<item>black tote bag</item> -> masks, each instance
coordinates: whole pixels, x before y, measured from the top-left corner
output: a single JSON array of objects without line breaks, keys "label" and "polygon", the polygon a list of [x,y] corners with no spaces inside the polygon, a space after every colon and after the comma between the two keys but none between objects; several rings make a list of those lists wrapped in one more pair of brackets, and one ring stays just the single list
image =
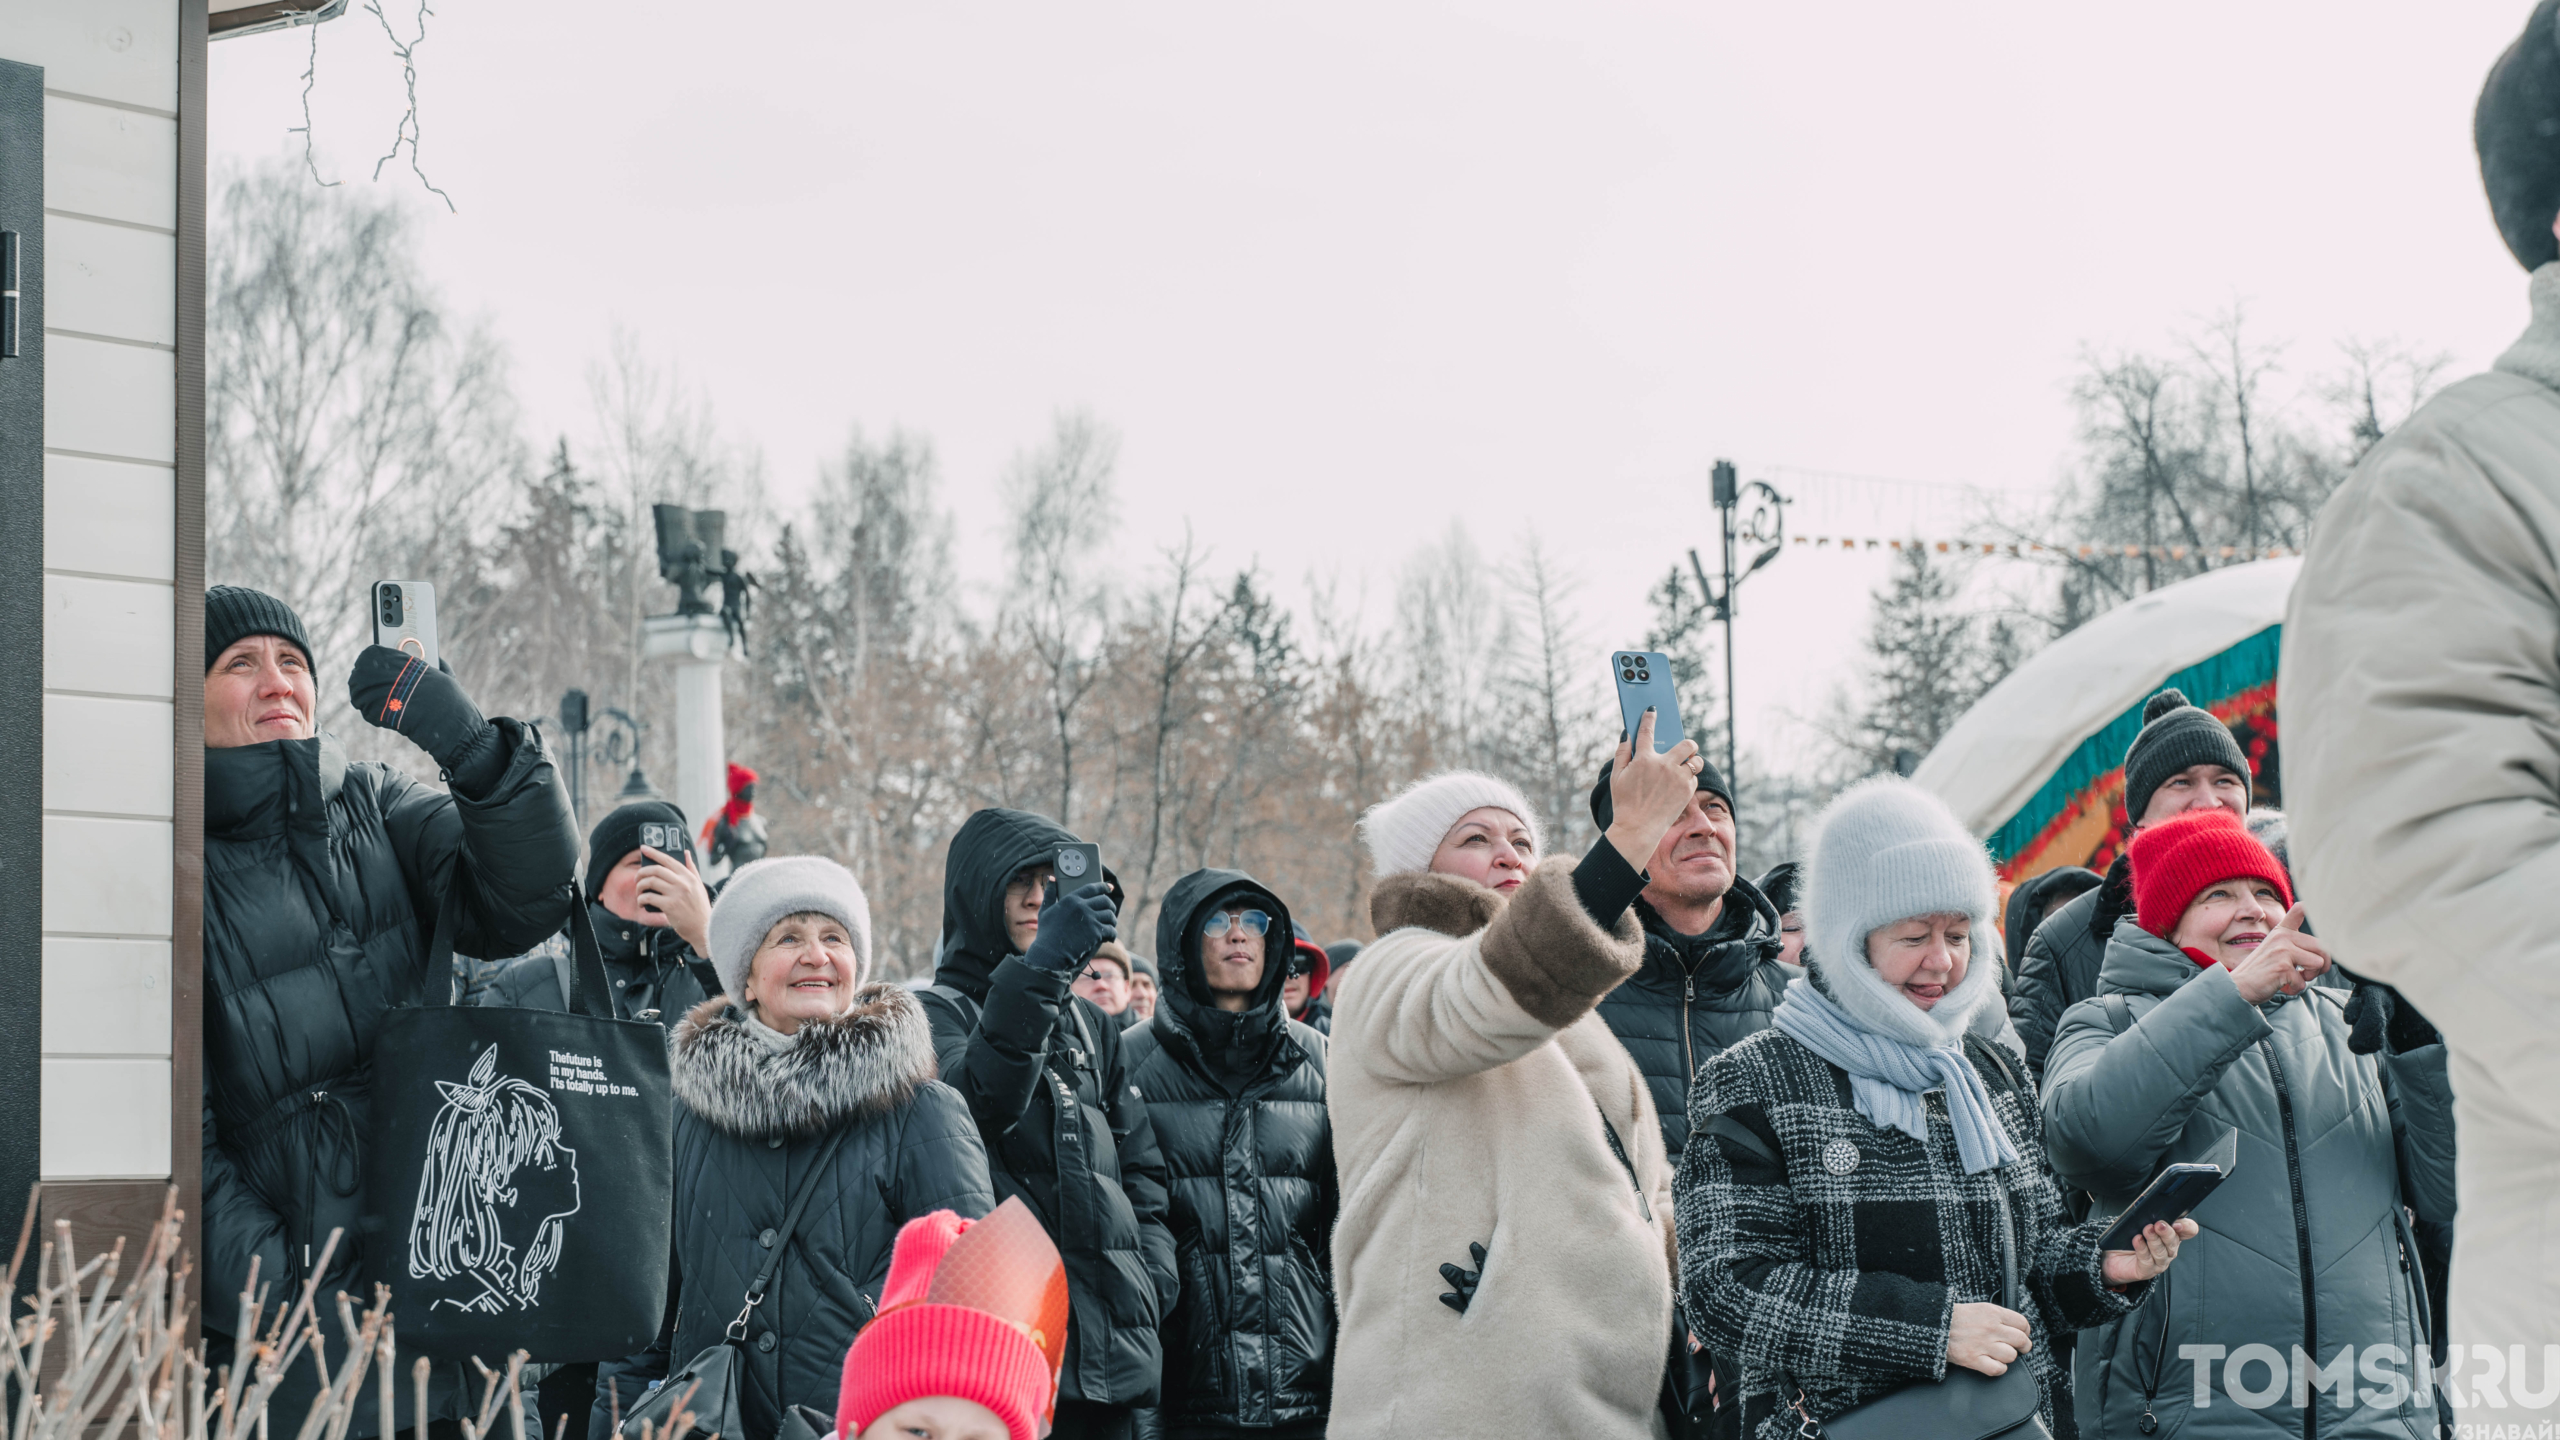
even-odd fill
[{"label": "black tote bag", "polygon": [[423,1006],[396,1008],[385,1018],[376,1047],[364,1225],[370,1279],[389,1286],[404,1348],[438,1358],[498,1360],[521,1347],[535,1364],[617,1360],[651,1345],[664,1318],[672,1223],[672,1107],[666,1034],[655,1022],[617,1020],[587,906],[572,900],[570,930],[575,960],[567,1011],[453,1006],[448,981],[455,924],[450,901],[439,916]]}]

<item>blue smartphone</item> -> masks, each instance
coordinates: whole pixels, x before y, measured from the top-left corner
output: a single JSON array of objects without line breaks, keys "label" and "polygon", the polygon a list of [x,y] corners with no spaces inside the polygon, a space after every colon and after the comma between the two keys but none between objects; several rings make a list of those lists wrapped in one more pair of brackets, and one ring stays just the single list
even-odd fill
[{"label": "blue smartphone", "polygon": [[1656,712],[1653,740],[1655,753],[1666,752],[1685,739],[1673,686],[1669,656],[1659,652],[1621,651],[1613,655],[1613,671],[1625,734],[1631,742],[1638,731],[1643,712],[1650,707]]}]

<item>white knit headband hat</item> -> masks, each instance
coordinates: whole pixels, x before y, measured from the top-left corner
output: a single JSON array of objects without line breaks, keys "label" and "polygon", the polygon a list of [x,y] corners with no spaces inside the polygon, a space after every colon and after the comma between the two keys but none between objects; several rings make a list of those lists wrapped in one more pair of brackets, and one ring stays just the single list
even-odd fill
[{"label": "white knit headband hat", "polygon": [[1477,771],[1446,771],[1414,782],[1366,812],[1358,827],[1379,876],[1426,871],[1442,840],[1461,817],[1478,808],[1497,807],[1517,817],[1528,830],[1534,855],[1546,853],[1538,817],[1523,794],[1507,782]]}]

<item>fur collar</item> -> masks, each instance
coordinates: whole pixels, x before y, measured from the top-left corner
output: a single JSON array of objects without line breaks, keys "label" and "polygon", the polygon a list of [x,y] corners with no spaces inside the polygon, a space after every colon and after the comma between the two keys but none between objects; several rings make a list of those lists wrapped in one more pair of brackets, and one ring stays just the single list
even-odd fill
[{"label": "fur collar", "polygon": [[1886,985],[1860,955],[1843,964],[1832,957],[1807,955],[1815,985],[1858,1025],[1884,1037],[1927,1049],[1958,1044],[1989,1000],[1997,998],[2000,967],[1997,953],[1978,948],[1963,980],[1932,1009],[1924,1012],[1893,987]]},{"label": "fur collar", "polygon": [[1370,906],[1374,929],[1382,936],[1402,928],[1419,927],[1460,939],[1484,928],[1503,910],[1504,894],[1460,877],[1423,872],[1394,874],[1379,880],[1372,894]]},{"label": "fur collar", "polygon": [[694,1009],[673,1031],[671,1060],[672,1091],[681,1104],[719,1130],[746,1138],[795,1140],[875,1118],[905,1105],[938,1071],[929,1023],[913,993],[897,985],[873,984],[857,990],[851,1010],[836,1019],[802,1025],[788,1048],[773,1049],[746,1031],[745,1016],[724,997],[713,997]]}]

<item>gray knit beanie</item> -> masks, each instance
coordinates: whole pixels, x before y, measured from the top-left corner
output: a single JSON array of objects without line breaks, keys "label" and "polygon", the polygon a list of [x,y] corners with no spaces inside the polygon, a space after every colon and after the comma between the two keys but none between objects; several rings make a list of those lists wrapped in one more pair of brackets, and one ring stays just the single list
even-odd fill
[{"label": "gray knit beanie", "polygon": [[1461,818],[1477,808],[1501,808],[1519,819],[1529,832],[1534,858],[1546,853],[1538,818],[1526,798],[1515,787],[1491,775],[1463,770],[1441,772],[1408,785],[1395,796],[1369,809],[1359,823],[1359,833],[1371,854],[1377,876],[1426,872],[1441,841]]},{"label": "gray knit beanie", "polygon": [[[1902,778],[1886,776],[1850,787],[1825,810],[1805,873],[1806,953],[1819,969],[1834,1000],[1870,1027],[1920,1045],[1943,1044],[1962,1029],[1982,995],[1998,995],[1997,882],[1988,854],[1937,795]],[[1965,977],[1936,1009],[1925,1014],[1897,996],[1889,998],[1867,962],[1867,936],[1907,918],[1956,913],[1970,917],[1975,955]]]},{"label": "gray knit beanie", "polygon": [[805,855],[768,858],[740,867],[724,884],[709,919],[710,958],[726,995],[741,1000],[750,962],[771,928],[787,916],[806,912],[827,915],[845,925],[856,955],[855,984],[863,984],[871,968],[870,916],[866,896],[852,874],[841,865],[823,857]]},{"label": "gray knit beanie", "polygon": [[2128,749],[2124,764],[2125,807],[2128,820],[2138,824],[2158,788],[2173,776],[2201,763],[2223,766],[2246,783],[2252,777],[2250,764],[2229,727],[2206,711],[2192,705],[2179,689],[2165,688],[2151,697],[2144,707],[2144,725]]}]

